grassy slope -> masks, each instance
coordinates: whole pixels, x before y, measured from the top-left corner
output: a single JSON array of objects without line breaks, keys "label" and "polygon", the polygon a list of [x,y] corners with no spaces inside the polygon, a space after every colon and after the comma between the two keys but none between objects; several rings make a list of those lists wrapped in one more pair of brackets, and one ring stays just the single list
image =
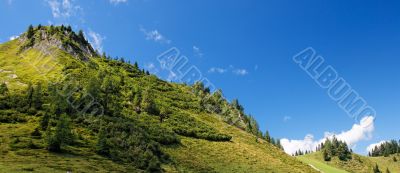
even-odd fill
[{"label": "grassy slope", "polygon": [[[62,52],[58,50],[53,50],[52,52],[54,56],[50,56],[46,55],[35,49],[30,49],[22,53],[18,54],[19,49],[21,45],[18,40],[13,40],[5,43],[0,46],[0,82],[6,82],[10,89],[18,90],[26,87],[29,82],[33,83],[37,83],[39,81],[45,81],[54,80],[60,77],[61,70],[60,61],[64,58],[69,57]],[[55,57],[64,57],[62,58],[53,58]]]},{"label": "grassy slope", "polygon": [[311,155],[304,155],[302,156],[296,157],[303,162],[309,164],[313,166],[319,170],[325,173],[348,173],[347,171],[337,168],[333,166],[331,166],[324,162],[318,159],[316,159],[312,157],[309,156]]},{"label": "grassy slope", "polygon": [[310,167],[306,166],[294,158],[287,155],[283,152],[275,147],[261,140],[256,141],[255,137],[236,128],[228,125],[218,120],[218,118],[206,115],[199,115],[197,118],[201,119],[202,121],[212,125],[222,132],[233,136],[232,141],[230,142],[210,142],[203,140],[188,138],[183,138],[181,147],[177,148],[166,148],[166,151],[174,157],[179,163],[176,165],[182,170],[194,170],[197,172],[275,172],[316,172]]},{"label": "grassy slope", "polygon": [[[172,156],[175,163],[163,166],[167,172],[315,172],[312,168],[289,156],[271,145],[261,141],[257,142],[255,137],[223,122],[215,116],[205,115],[199,115],[192,112],[188,112],[189,115],[215,128],[220,132],[234,136],[231,142],[212,142],[198,139],[183,137],[181,146],[167,147],[163,149]],[[64,172],[70,169],[76,172],[109,172],[113,171],[120,172],[136,172],[139,171],[126,165],[113,162],[96,154],[90,149],[89,145],[94,145],[95,141],[89,134],[82,129],[78,132],[86,140],[80,140],[81,145],[66,148],[68,154],[58,154],[50,153],[43,149],[27,149],[23,147],[10,147],[17,138],[21,141],[17,145],[26,145],[30,139],[30,134],[38,123],[38,117],[30,115],[26,115],[28,122],[22,123],[8,124],[0,123],[0,172],[22,172],[26,171],[45,172]],[[54,59],[48,56],[44,56],[40,51],[34,49],[30,49],[20,54],[17,54],[20,44],[17,39],[0,45],[0,82],[6,81],[9,86],[12,90],[20,90],[26,87],[29,82],[35,83],[39,81],[43,81],[54,80],[61,77],[61,72],[63,59],[67,58],[71,61],[77,61],[70,56],[59,50],[54,50],[53,53],[58,58]],[[182,85],[172,84],[173,90],[180,90],[188,92],[188,88],[182,87]],[[44,145],[42,139],[33,139],[32,142],[39,146]],[[38,65],[38,63],[43,62],[50,68],[43,73],[43,69],[48,67]],[[146,85],[146,81],[139,81]],[[36,57],[42,57],[39,61]],[[106,64],[100,64],[100,66],[106,66]],[[42,68],[39,71],[35,68]],[[188,97],[191,95],[184,95]]]},{"label": "grassy slope", "polygon": [[[126,165],[115,163],[105,158],[99,156],[85,147],[72,147],[68,148],[68,154],[60,154],[50,153],[46,150],[42,149],[18,149],[18,146],[11,148],[10,145],[17,138],[21,141],[19,145],[26,143],[25,140],[28,140],[36,125],[38,120],[36,117],[30,117],[28,123],[6,124],[0,124],[0,172],[8,173],[13,172],[65,172],[68,170],[73,170],[79,172],[113,172],[111,171],[120,172],[137,172],[135,168],[130,168]],[[34,144],[39,146],[44,144],[41,139],[33,140]]]},{"label": "grassy slope", "polygon": [[[328,162],[323,161],[321,152],[316,152],[318,153],[314,153],[298,157],[298,158],[306,163],[312,164],[320,170],[324,170],[325,167],[330,166],[339,169],[345,170],[349,172],[360,173],[372,172],[373,166],[377,163],[381,171],[386,171],[387,167],[392,172],[400,172],[400,162],[393,162],[393,156],[387,157],[369,157],[353,154],[353,159],[345,162],[335,158],[332,161]],[[319,164],[314,165],[313,162],[317,163]],[[325,171],[329,173],[329,169]]]}]

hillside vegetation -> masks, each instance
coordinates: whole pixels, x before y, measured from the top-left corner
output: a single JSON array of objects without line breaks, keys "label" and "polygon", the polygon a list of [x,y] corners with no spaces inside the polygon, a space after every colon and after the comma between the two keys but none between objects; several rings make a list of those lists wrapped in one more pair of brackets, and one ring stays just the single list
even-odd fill
[{"label": "hillside vegetation", "polygon": [[316,153],[305,154],[307,155],[298,156],[299,159],[305,163],[310,164],[323,171],[326,173],[332,172],[336,173],[337,169],[341,170],[342,172],[361,173],[374,173],[374,168],[376,164],[381,172],[385,173],[387,169],[391,172],[394,173],[400,172],[400,162],[394,161],[393,158],[395,157],[399,157],[399,155],[394,155],[386,157],[368,157],[355,154],[352,154],[352,159],[350,160],[343,161],[338,158],[334,158],[330,161],[324,161],[323,152],[314,152]]},{"label": "hillside vegetation", "polygon": [[122,58],[116,59],[97,53],[89,44],[81,31],[77,35],[70,27],[60,26],[31,26],[19,38],[0,45],[0,172],[63,172],[67,171],[80,172],[308,172],[316,172],[311,167],[284,153],[277,141],[259,131],[257,122],[250,116],[244,113],[244,109],[237,100],[230,102],[224,99],[221,89],[213,93],[201,83],[189,85],[166,82],[139,68],[138,64],[127,62]]}]

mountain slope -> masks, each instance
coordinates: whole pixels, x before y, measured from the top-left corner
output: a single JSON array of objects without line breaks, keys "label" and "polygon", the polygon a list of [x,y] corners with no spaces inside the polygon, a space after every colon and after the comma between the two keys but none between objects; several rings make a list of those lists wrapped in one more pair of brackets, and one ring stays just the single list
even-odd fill
[{"label": "mountain slope", "polygon": [[[339,169],[344,171],[342,172],[361,173],[373,172],[373,167],[377,164],[382,172],[386,171],[387,168],[392,172],[400,172],[400,163],[392,160],[396,156],[382,157],[368,157],[355,154],[352,155],[352,159],[347,161],[341,161],[337,158],[333,158],[332,160],[328,162],[323,160],[322,152],[314,152],[316,153],[307,154],[302,156],[298,156],[299,159],[304,162],[313,165],[319,169],[324,171],[324,167],[332,167],[335,169]],[[319,165],[315,163],[321,164]],[[328,173],[329,171],[325,171]],[[335,172],[337,171],[332,171]]]},{"label": "mountain slope", "polygon": [[[230,103],[222,97],[221,91],[212,93],[200,83],[191,86],[166,82],[141,70],[138,66],[127,63],[122,59],[116,60],[106,56],[101,56],[93,50],[81,32],[77,34],[69,27],[39,26],[30,28],[17,39],[0,45],[0,154],[0,172],[64,172],[70,170],[74,172],[316,172],[311,167],[286,154],[280,149],[260,139],[261,135],[256,122],[251,117],[244,114],[243,109],[238,103]],[[205,108],[210,105],[217,109],[209,110]]]}]

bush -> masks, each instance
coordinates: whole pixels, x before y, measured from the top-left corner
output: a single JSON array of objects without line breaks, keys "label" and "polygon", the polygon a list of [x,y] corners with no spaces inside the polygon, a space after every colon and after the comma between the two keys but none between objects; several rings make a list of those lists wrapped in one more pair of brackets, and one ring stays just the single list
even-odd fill
[{"label": "bush", "polygon": [[27,121],[25,115],[20,113],[16,111],[10,110],[0,110],[0,122],[3,123],[10,123],[25,122]]},{"label": "bush", "polygon": [[212,127],[204,123],[199,121],[187,114],[179,113],[177,113],[173,115],[172,114],[170,118],[165,121],[168,127],[169,127],[176,133],[183,136],[190,137],[212,141],[230,141],[232,137],[228,135],[219,133]]}]

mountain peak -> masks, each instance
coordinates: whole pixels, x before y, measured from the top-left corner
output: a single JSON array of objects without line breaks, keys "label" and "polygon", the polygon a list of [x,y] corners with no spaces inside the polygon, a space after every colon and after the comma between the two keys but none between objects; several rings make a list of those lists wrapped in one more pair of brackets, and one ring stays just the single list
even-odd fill
[{"label": "mountain peak", "polygon": [[60,26],[52,26],[54,25],[47,26],[43,26],[39,25],[35,27],[30,25],[27,31],[20,36],[18,40],[23,43],[21,50],[22,51],[26,50],[30,48],[36,48],[43,51],[44,50],[50,51],[53,47],[63,50],[77,58],[82,60],[86,60],[91,57],[99,55],[93,48],[87,40],[84,35],[82,29],[77,33],[73,31],[71,27],[62,25]]}]

